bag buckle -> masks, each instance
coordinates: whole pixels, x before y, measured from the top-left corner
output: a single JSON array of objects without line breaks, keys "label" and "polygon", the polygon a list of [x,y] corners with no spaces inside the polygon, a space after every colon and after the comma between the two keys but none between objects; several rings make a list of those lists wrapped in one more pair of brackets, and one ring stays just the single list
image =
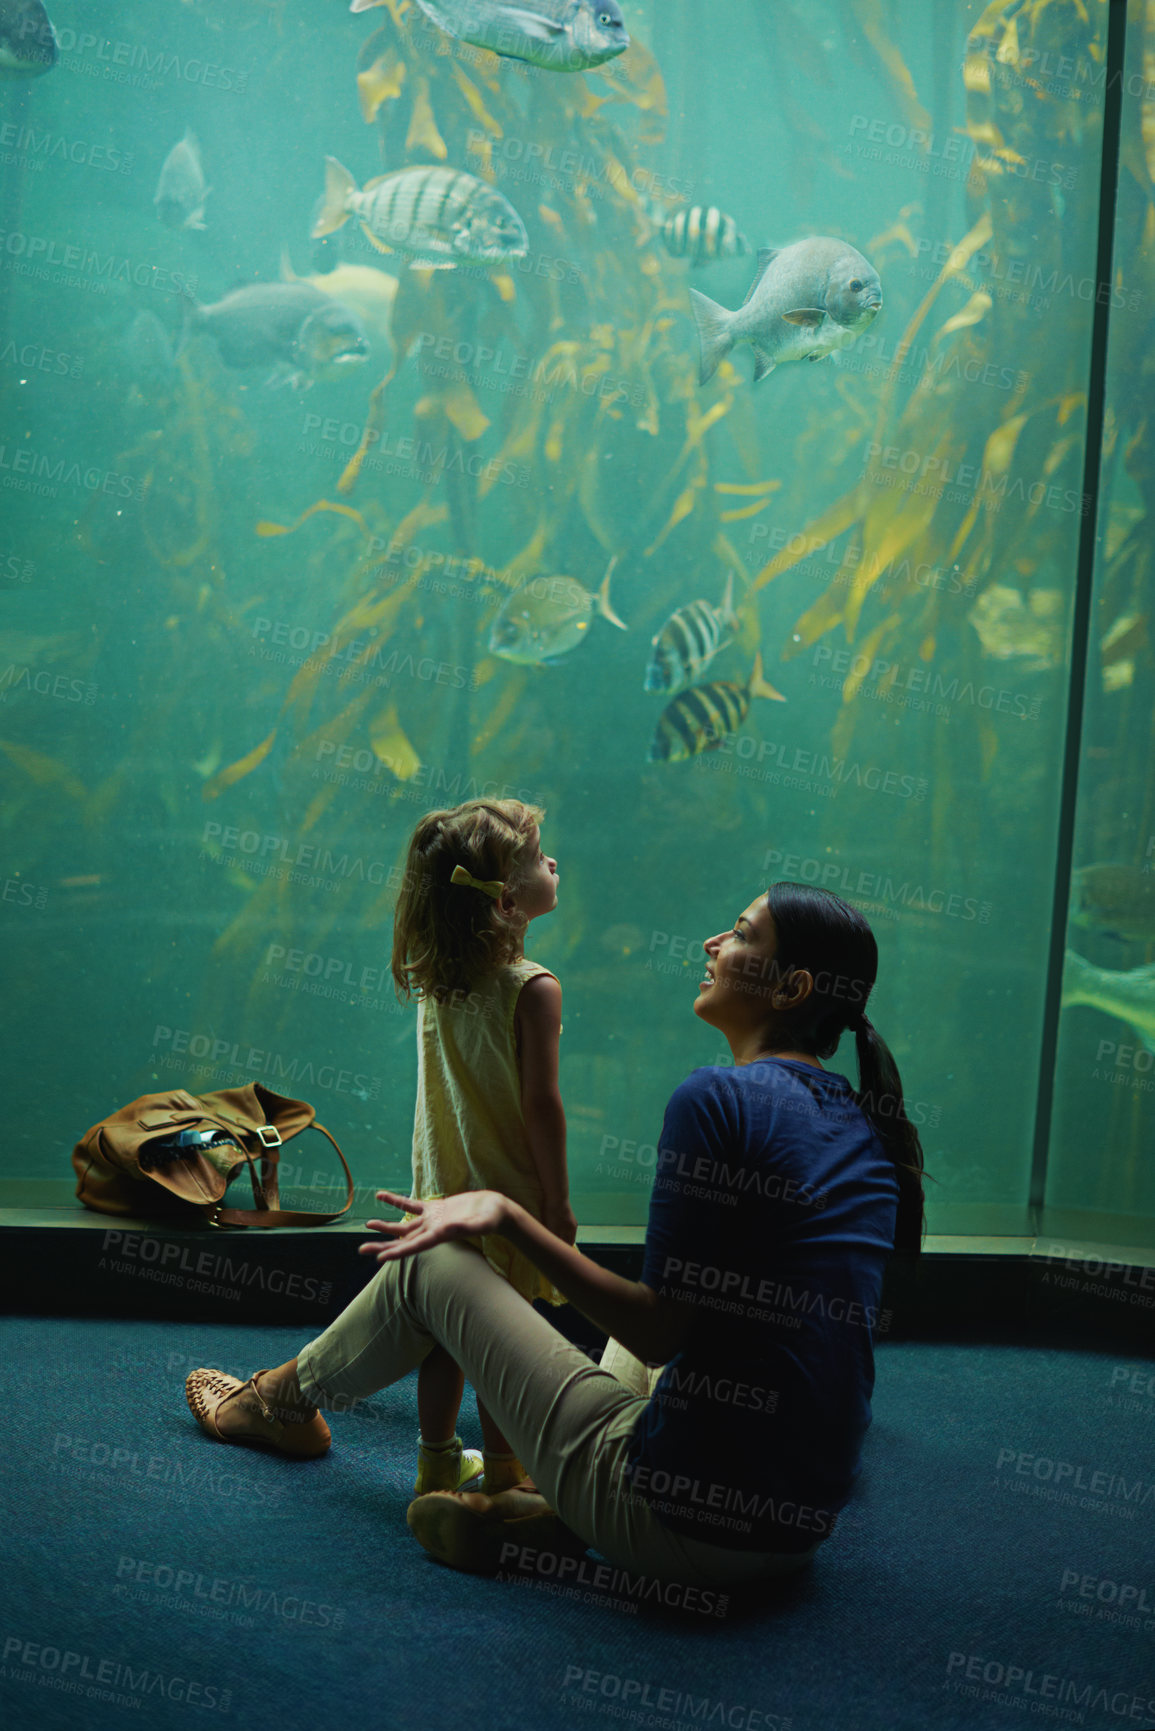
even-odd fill
[{"label": "bag buckle", "polygon": [[256,1129],[256,1134],[263,1148],[270,1149],[282,1146],[282,1138],[275,1126],[267,1124]]}]

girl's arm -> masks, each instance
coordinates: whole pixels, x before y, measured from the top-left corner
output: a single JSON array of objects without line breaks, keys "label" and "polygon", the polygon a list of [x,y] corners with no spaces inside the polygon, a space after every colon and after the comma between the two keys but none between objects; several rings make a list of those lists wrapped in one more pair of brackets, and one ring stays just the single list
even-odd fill
[{"label": "girl's arm", "polygon": [[651,1364],[665,1363],[685,1344],[696,1307],[665,1298],[641,1282],[628,1280],[603,1268],[554,1235],[519,1204],[493,1191],[475,1191],[441,1199],[423,1201],[380,1190],[377,1198],[405,1211],[413,1218],[397,1223],[371,1219],[368,1226],[389,1236],[385,1246],[379,1240],[361,1245],[359,1251],[383,1264],[462,1237],[498,1233],[509,1239],[584,1315],[642,1361]]},{"label": "girl's arm", "polygon": [[521,1079],[521,1102],[529,1149],[544,1195],[546,1225],[571,1245],[576,1237],[576,1223],[569,1202],[569,1184],[566,1157],[566,1124],[558,1077],[558,1063],[562,997],[559,982],[550,975],[538,975],[527,983],[519,995],[514,1019]]}]

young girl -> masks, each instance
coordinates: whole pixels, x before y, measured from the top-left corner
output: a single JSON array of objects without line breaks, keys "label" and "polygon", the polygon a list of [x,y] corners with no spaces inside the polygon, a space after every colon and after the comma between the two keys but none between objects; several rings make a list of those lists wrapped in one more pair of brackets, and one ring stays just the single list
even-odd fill
[{"label": "young girl", "polygon": [[[400,996],[418,995],[418,1084],[413,1143],[413,1197],[424,1199],[490,1188],[516,1200],[566,1244],[574,1244],[577,1226],[568,1199],[564,1113],[557,1080],[562,991],[554,974],[523,956],[527,924],[557,906],[556,862],[541,851],[539,825],[543,811],[514,800],[476,800],[422,817],[411,840],[395,917],[392,971]],[[525,1470],[479,1399],[484,1455],[464,1449],[455,1428],[464,1386],[463,1372],[439,1345],[421,1363],[418,1380],[419,1454],[415,1494],[460,1488],[484,1470],[483,1490],[490,1496],[526,1480]],[[525,1299],[564,1303],[562,1295],[508,1239],[495,1235],[469,1240]]]}]

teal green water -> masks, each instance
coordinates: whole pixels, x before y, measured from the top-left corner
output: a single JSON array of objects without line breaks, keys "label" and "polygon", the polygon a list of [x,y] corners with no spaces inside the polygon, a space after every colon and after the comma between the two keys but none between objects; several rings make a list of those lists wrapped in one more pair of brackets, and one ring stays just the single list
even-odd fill
[{"label": "teal green water", "polygon": [[[562,1073],[575,1204],[586,1224],[643,1221],[664,1099],[690,1068],[729,1057],[692,1014],[700,944],[776,877],[824,883],[863,908],[882,950],[872,1016],[896,1054],[927,1155],[931,1228],[960,1233],[1027,1231],[1067,706],[1074,680],[1086,685],[1075,866],[1121,865],[1123,904],[1071,928],[1070,946],[1107,976],[1099,999],[1063,1011],[1047,1184],[1051,1230],[1151,1236],[1155,1057],[1138,1036],[1155,994],[1141,880],[1155,859],[1151,756],[1150,390],[1155,192],[1141,125],[1155,89],[1155,24],[1130,7],[1108,387],[1090,659],[1071,666],[1070,629],[1084,516],[1086,399],[1096,281],[1107,5],[917,6],[902,0],[623,4],[632,49],[594,71],[552,73],[450,42],[407,0],[352,16],[338,0],[106,5],[98,27],[60,0],[56,67],[0,87],[2,396],[0,920],[12,970],[3,1013],[10,1110],[7,1177],[68,1179],[68,1152],[89,1123],[141,1092],[257,1079],[312,1100],[366,1189],[406,1184],[415,1077],[413,1013],[397,1007],[387,973],[395,876],[419,812],[487,792],[539,802],[563,882],[558,912],[533,928],[532,954],[558,972],[565,997]],[[692,264],[663,245],[662,223],[694,206],[724,212],[755,249],[828,235],[860,251],[881,279],[883,309],[846,350],[820,362],[786,361],[757,386],[747,345],[702,386],[690,288],[737,309],[755,275],[752,255]],[[364,182],[413,165],[467,170],[497,188],[525,223],[527,250],[504,264],[425,272],[372,247],[355,221],[311,239],[329,155]],[[231,364],[203,330],[177,353],[189,295],[206,305],[288,271],[338,285],[362,319],[368,357],[322,368],[307,389]],[[648,760],[667,696],[644,688],[651,641],[677,608],[720,600],[730,578],[740,625],[694,683],[727,682],[722,744],[678,763]],[[598,613],[553,664],[525,665],[491,652],[492,625],[518,583],[565,576],[596,592],[613,557],[614,628]],[[205,228],[163,224],[153,203],[163,163],[188,129],[200,144]],[[308,1152],[294,1175],[299,1192],[333,1181],[325,1155]],[[747,693],[756,658],[785,703]]]}]

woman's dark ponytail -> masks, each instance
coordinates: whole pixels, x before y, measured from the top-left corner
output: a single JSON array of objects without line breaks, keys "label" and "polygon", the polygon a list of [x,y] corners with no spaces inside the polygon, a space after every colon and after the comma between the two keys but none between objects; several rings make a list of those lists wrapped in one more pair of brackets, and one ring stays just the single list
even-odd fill
[{"label": "woman's dark ponytail", "polygon": [[863,1013],[851,1024],[854,1028],[859,1079],[856,1101],[873,1126],[896,1169],[899,1190],[894,1249],[920,1254],[925,1226],[923,1184],[924,1158],[919,1135],[906,1114],[900,1075],[892,1052]]},{"label": "woman's dark ponytail", "polygon": [[877,944],[869,924],[857,910],[830,891],[784,881],[771,886],[766,898],[778,938],[774,966],[780,976],[804,968],[815,979],[815,990],[800,1028],[818,1058],[832,1057],[845,1030],[855,1033],[859,1080],[855,1099],[875,1130],[895,1168],[899,1189],[894,1249],[919,1254],[925,1229],[924,1196],[924,1157],[918,1133],[906,1113],[900,1076],[893,1054],[865,1014],[865,1005],[877,975]]}]

